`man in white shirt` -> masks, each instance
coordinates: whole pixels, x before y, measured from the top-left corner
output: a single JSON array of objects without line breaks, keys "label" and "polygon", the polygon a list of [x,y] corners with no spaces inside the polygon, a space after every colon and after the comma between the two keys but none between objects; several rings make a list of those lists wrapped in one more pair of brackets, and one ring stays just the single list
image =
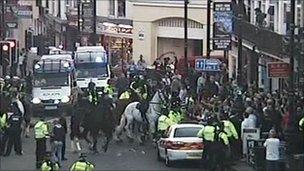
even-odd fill
[{"label": "man in white shirt", "polygon": [[277,137],[276,139],[276,134],[275,130],[271,129],[269,133],[269,138],[265,140],[264,147],[266,147],[266,151],[267,171],[275,171],[279,170],[279,162],[278,164],[279,158],[279,153],[280,141]]},{"label": "man in white shirt", "polygon": [[249,114],[248,119],[252,119],[252,120],[254,124],[254,128],[256,128],[257,122],[257,118],[255,114],[254,113],[254,109],[251,107],[247,107],[246,111],[245,112]]}]

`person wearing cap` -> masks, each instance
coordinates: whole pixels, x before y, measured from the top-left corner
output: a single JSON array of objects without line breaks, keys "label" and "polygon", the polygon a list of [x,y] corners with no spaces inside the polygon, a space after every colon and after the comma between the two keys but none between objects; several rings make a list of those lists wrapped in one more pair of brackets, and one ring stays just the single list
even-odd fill
[{"label": "person wearing cap", "polygon": [[77,161],[70,167],[70,171],[94,171],[95,167],[94,165],[86,160],[86,156],[83,154],[81,154],[78,161]]},{"label": "person wearing cap", "polygon": [[41,166],[41,171],[59,171],[59,167],[58,163],[54,162],[51,160],[52,156],[51,152],[46,152],[44,159],[44,161]]},{"label": "person wearing cap", "polygon": [[48,137],[49,139],[49,132],[47,123],[44,121],[44,117],[42,116],[40,116],[40,120],[35,124],[34,129],[36,144],[36,168],[40,168],[44,157],[46,152],[46,141]]},{"label": "person wearing cap", "polygon": [[280,152],[279,154],[280,141],[276,136],[276,131],[273,129],[272,128],[269,132],[269,138],[265,140],[264,147],[266,147],[266,170],[269,171],[275,171],[280,170],[279,166]]},{"label": "person wearing cap", "polygon": [[22,121],[22,117],[19,113],[19,110],[16,104],[17,103],[13,103],[11,107],[12,114],[8,119],[8,128],[7,133],[8,131],[8,144],[6,152],[4,156],[9,156],[11,152],[13,145],[17,155],[22,155],[22,150],[21,135],[21,131],[22,131],[21,127]]}]

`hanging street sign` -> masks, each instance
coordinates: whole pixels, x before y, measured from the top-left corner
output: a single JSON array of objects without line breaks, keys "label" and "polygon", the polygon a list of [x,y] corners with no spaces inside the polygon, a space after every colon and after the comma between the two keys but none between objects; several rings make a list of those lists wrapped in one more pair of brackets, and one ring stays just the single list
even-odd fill
[{"label": "hanging street sign", "polygon": [[196,59],[195,62],[195,69],[198,71],[206,71],[215,72],[220,71],[220,69],[221,61],[217,59],[211,59],[199,58],[201,59]]}]

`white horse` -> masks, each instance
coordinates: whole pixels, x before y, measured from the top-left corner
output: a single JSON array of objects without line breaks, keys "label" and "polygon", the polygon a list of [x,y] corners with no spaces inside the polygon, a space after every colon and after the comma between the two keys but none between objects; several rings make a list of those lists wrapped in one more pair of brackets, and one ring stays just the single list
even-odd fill
[{"label": "white horse", "polygon": [[[134,121],[136,121],[140,123],[144,123],[144,119],[142,118],[141,113],[137,108],[138,103],[140,102],[131,102],[126,108],[121,118],[120,125],[116,127],[116,129],[114,135],[114,140],[118,141],[121,140],[120,135],[125,127],[127,134],[127,136],[131,139],[133,139],[132,127],[131,127]],[[158,118],[161,114],[161,104],[165,102],[165,95],[163,91],[159,90],[158,90],[153,97],[150,103],[149,102],[149,107],[146,114],[147,119],[149,126],[149,131],[150,135],[151,135],[156,132],[156,128],[155,128]],[[137,135],[137,139],[139,143],[142,143],[141,137]]]}]

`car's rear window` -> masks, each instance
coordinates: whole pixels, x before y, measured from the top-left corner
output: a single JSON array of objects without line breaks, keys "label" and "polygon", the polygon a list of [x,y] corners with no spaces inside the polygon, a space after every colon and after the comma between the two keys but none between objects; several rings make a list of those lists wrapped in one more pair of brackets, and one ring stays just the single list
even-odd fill
[{"label": "car's rear window", "polygon": [[176,128],[174,133],[174,137],[178,138],[179,137],[197,137],[197,133],[203,128],[195,127],[186,127],[182,128]]}]

